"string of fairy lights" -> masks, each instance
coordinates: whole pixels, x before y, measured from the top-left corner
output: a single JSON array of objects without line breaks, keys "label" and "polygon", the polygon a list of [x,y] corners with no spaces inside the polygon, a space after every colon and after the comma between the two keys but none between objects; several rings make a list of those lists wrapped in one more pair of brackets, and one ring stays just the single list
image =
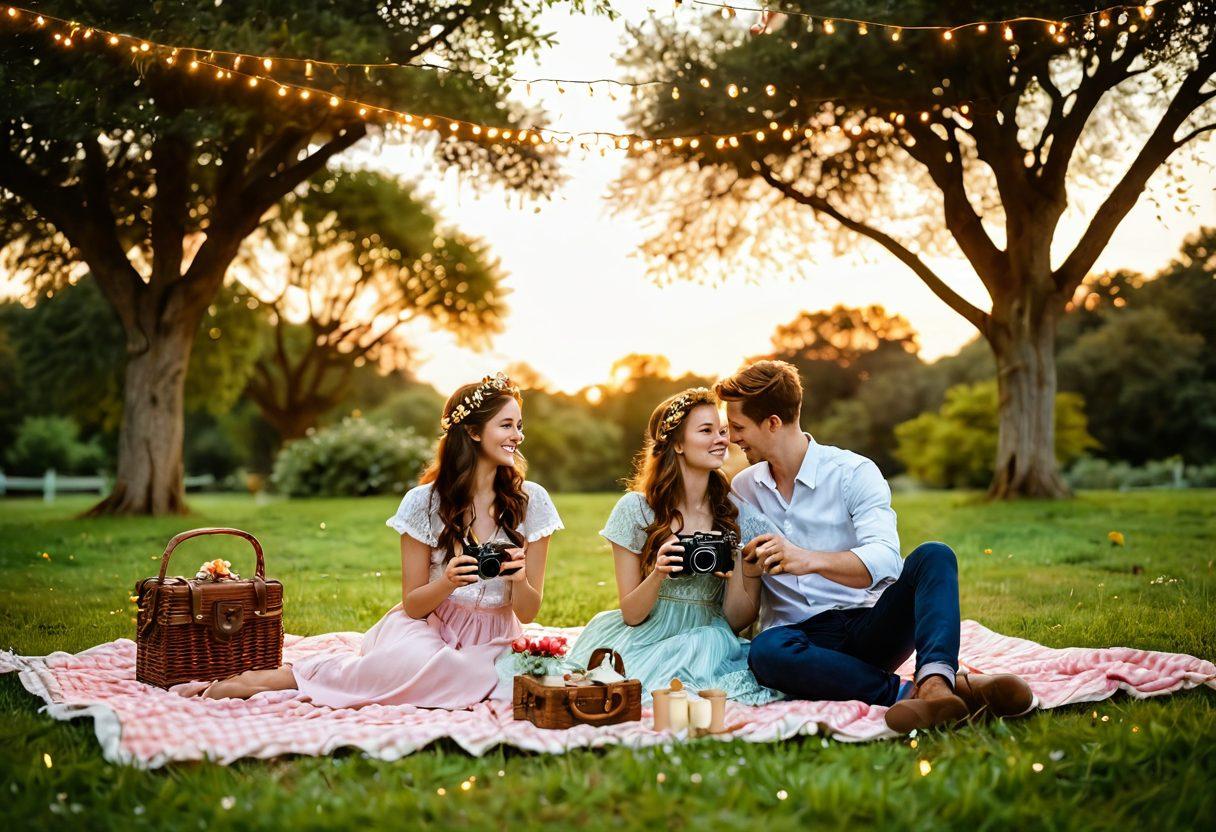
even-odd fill
[{"label": "string of fairy lights", "polygon": [[[157,61],[191,75],[250,89],[269,89],[279,98],[322,107],[404,131],[431,132],[443,138],[520,144],[577,146],[586,151],[646,151],[656,147],[683,150],[736,149],[746,142],[785,141],[813,137],[816,132],[859,135],[897,129],[911,119],[926,123],[936,117],[966,116],[977,102],[940,106],[914,113],[892,112],[850,124],[813,128],[801,122],[782,123],[771,119],[765,126],[734,133],[703,133],[655,138],[613,131],[566,131],[547,128],[493,125],[437,114],[400,110],[340,95],[313,84],[277,79],[273,73],[286,68],[312,82],[320,72],[414,70],[460,73],[500,83],[522,85],[530,95],[533,84],[553,84],[559,94],[570,88],[583,88],[593,98],[598,88],[611,100],[619,89],[638,97],[649,87],[669,88],[671,98],[680,99],[682,88],[712,89],[715,85],[708,77],[637,81],[610,79],[523,78],[454,68],[423,61],[415,63],[351,63],[162,43],[10,5],[0,17],[2,23],[44,31],[64,50],[95,43],[130,55],[134,60]],[[756,12],[762,16],[753,33],[766,32],[774,14],[802,19],[806,30],[830,36],[851,30],[858,36],[867,36],[871,30],[885,32],[892,41],[899,41],[904,31],[935,31],[948,43],[964,32],[982,37],[996,31],[1004,41],[1015,42],[1020,28],[1031,25],[1047,27],[1047,34],[1061,44],[1079,31],[1121,27],[1132,33],[1151,20],[1161,0],[1117,5],[1055,19],[1025,16],[993,21],[975,21],[950,25],[907,25],[847,18],[825,18],[782,8],[737,5],[713,0],[689,0],[691,5],[719,8],[723,17],[732,18],[739,12]],[[732,99],[762,92],[765,98],[781,101],[779,88],[770,82],[754,90],[744,83],[717,82],[723,93]],[[795,92],[788,100],[789,108],[826,103],[832,99],[800,100]],[[674,0],[678,10],[684,0]]]},{"label": "string of fairy lights", "polygon": [[[1137,12],[1142,20],[1149,20],[1154,15],[1154,8],[1164,0],[1154,0],[1133,4],[1116,4],[1103,8],[1055,18],[1026,15],[1002,19],[978,20],[955,24],[903,24],[854,18],[817,15],[800,10],[768,6],[749,6],[711,0],[691,0],[691,5],[720,9],[721,16],[728,19],[735,18],[740,11],[755,12],[762,16],[753,31],[760,32],[767,31],[769,21],[778,15],[800,19],[808,32],[821,31],[829,36],[851,26],[859,36],[866,36],[872,31],[885,32],[892,41],[898,42],[905,31],[920,31],[937,32],[945,42],[954,41],[959,33],[970,32],[981,36],[997,30],[1005,41],[1014,41],[1016,37],[1015,24],[1038,24],[1046,27],[1049,35],[1059,43],[1065,43],[1078,22],[1087,22],[1102,29],[1118,23],[1118,16]],[[674,0],[677,7],[683,6],[683,0]]]}]

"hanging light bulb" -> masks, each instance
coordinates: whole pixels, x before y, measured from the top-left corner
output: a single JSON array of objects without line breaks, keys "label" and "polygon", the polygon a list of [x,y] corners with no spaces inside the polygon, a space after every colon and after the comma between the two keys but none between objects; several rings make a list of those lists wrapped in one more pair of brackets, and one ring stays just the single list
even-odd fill
[{"label": "hanging light bulb", "polygon": [[671,92],[671,99],[675,100],[680,98],[680,93],[678,87],[673,86]]},{"label": "hanging light bulb", "polygon": [[1012,41],[1014,38],[1014,32],[1010,26],[1005,26],[1003,33],[1004,39],[1007,41]]},{"label": "hanging light bulb", "polygon": [[730,98],[734,98],[738,97],[739,89],[737,85],[733,83],[728,85],[726,90],[727,94]]},{"label": "hanging light bulb", "polygon": [[901,39],[901,30],[897,27],[892,30],[891,35],[891,40],[897,42]]},{"label": "hanging light bulb", "polygon": [[835,25],[833,21],[829,19],[824,21],[823,25],[823,29],[826,34],[833,34],[835,31]]},{"label": "hanging light bulb", "polygon": [[945,30],[943,33],[943,40],[948,41],[946,42],[952,41],[953,37],[953,32],[950,30]]},{"label": "hanging light bulb", "polygon": [[858,24],[858,34],[862,36],[868,35],[868,27],[866,23],[863,22]]},{"label": "hanging light bulb", "polygon": [[981,23],[976,27],[978,33],[983,34],[987,33],[988,27],[986,23]]},{"label": "hanging light bulb", "polygon": [[770,97],[775,96],[777,90],[774,84],[768,83],[770,84],[766,84],[765,89],[766,94]]}]

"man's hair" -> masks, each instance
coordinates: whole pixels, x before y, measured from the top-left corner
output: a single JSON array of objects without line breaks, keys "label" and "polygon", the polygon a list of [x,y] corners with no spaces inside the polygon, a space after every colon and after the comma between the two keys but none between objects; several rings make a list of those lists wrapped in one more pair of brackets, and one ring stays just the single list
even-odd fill
[{"label": "man's hair", "polygon": [[776,360],[763,360],[747,366],[735,374],[718,382],[713,391],[724,401],[739,401],[743,414],[758,423],[773,415],[781,419],[783,423],[797,425],[802,401],[802,386],[797,369],[787,362]]}]

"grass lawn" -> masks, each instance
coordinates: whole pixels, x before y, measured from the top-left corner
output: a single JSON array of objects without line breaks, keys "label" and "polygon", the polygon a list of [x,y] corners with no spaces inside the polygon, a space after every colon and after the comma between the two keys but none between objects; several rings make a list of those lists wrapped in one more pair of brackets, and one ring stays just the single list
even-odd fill
[{"label": "grass lawn", "polygon": [[[448,828],[617,827],[742,829],[762,818],[766,831],[867,826],[916,828],[1185,829],[1209,825],[1216,812],[1216,696],[1208,689],[1140,703],[1125,698],[915,739],[852,745],[812,738],[771,745],[703,741],[636,752],[620,749],[540,756],[501,749],[473,759],[452,745],[438,745],[391,764],[367,759],[355,751],[328,757],[171,766],[151,773],[104,763],[88,720],[59,723],[44,716],[14,676],[0,677],[0,793],[10,828],[269,829],[442,826]],[[943,540],[960,555],[963,615],[1006,633],[1057,646],[1126,645],[1216,658],[1216,492],[1087,493],[1067,503],[983,504],[972,495],[929,493],[898,495],[896,502],[905,554],[925,539]],[[28,654],[78,650],[115,637],[134,637],[129,593],[136,579],[154,573],[158,556],[170,535],[189,526],[234,525],[258,534],[267,551],[268,571],[287,585],[287,629],[299,634],[366,629],[400,596],[397,538],[382,522],[395,509],[396,498],[270,502],[227,496],[199,496],[191,518],[76,520],[86,500],[0,500],[0,646]],[[541,621],[557,625],[577,625],[615,601],[610,554],[596,534],[615,497],[571,494],[555,498],[568,528],[554,539]],[[186,543],[172,572],[191,572],[205,556],[224,555],[243,573],[249,554],[235,541]],[[1127,536],[1122,548],[1106,539],[1112,529]],[[478,779],[467,793],[455,787],[472,774]],[[918,761],[930,760],[932,772],[922,777]]]}]

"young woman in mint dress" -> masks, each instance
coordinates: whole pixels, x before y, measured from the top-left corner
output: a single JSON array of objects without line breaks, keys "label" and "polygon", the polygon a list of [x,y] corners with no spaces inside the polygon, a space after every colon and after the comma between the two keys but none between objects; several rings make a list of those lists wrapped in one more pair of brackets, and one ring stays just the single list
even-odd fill
[{"label": "young woman in mint dress", "polygon": [[597,646],[610,646],[622,655],[628,676],[642,681],[643,701],[649,703],[652,690],[666,687],[676,677],[692,690],[720,688],[732,699],[752,706],[781,698],[781,694],[760,685],[747,666],[748,641],[735,634],[755,618],[760,600],[760,569],[736,556],[735,569],[727,573],[673,576],[681,569],[681,548],[675,532],[718,531],[735,535],[741,547],[759,534],[773,531],[769,522],[752,508],[734,499],[722,470],[729,442],[715,396],[704,388],[692,388],[666,400],[650,416],[646,440],[628,491],[617,503],[600,534],[612,544],[621,608],[597,614],[587,625],[571,649],[569,660],[584,666]]}]

